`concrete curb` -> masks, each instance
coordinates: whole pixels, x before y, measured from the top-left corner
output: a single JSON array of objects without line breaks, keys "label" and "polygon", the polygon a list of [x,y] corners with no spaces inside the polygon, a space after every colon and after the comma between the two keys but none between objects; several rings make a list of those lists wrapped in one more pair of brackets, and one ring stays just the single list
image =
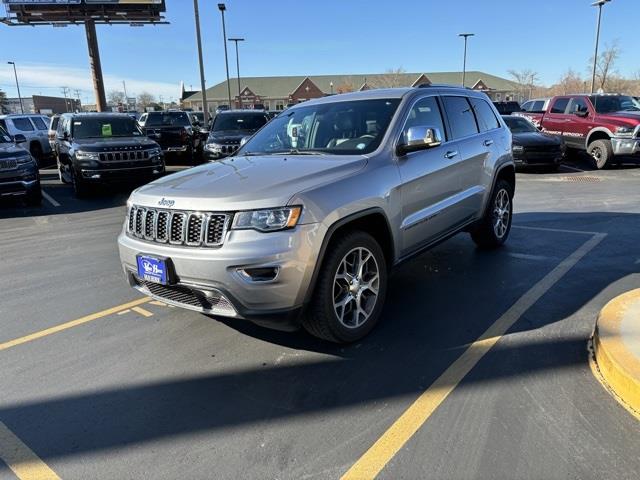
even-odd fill
[{"label": "concrete curb", "polygon": [[598,316],[593,338],[594,357],[597,371],[593,371],[613,394],[620,403],[640,420],[640,334],[640,289],[636,289],[618,296],[605,305]]}]

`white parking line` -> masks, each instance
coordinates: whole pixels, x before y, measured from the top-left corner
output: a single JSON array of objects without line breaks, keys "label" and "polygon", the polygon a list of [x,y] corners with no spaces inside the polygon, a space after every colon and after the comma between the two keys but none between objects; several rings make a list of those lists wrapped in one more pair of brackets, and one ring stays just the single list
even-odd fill
[{"label": "white parking line", "polygon": [[549,257],[540,255],[525,254],[523,253],[511,252],[507,254],[507,255],[511,257],[520,259],[527,260],[541,261],[549,259]]},{"label": "white parking line", "polygon": [[42,192],[43,197],[53,206],[56,207],[60,207],[61,204],[58,202],[52,197],[43,189]]},{"label": "white parking line", "polygon": [[596,235],[602,232],[583,231],[579,230],[561,229],[544,227],[540,227],[519,225],[513,225],[512,228],[530,230],[534,230],[554,232],[575,234]]}]

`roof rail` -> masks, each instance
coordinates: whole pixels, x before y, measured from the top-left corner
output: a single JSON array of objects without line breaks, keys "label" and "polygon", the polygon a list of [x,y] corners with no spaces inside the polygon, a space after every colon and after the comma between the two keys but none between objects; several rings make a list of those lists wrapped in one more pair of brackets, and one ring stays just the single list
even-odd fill
[{"label": "roof rail", "polygon": [[471,89],[468,87],[463,87],[460,85],[445,84],[429,83],[421,83],[423,84],[419,84],[416,88],[422,88],[437,87],[458,88],[462,88]]}]

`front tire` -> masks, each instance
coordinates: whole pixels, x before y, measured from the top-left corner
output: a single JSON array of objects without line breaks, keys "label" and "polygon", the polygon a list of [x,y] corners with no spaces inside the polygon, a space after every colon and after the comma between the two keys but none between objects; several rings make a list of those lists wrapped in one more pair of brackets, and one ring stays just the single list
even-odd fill
[{"label": "front tire", "polygon": [[381,314],[386,294],[388,275],[386,261],[382,249],[376,240],[369,234],[361,231],[352,231],[331,244],[327,254],[321,266],[314,294],[308,310],[303,317],[302,324],[309,333],[319,338],[336,343],[348,343],[356,341],[367,335],[377,323]]},{"label": "front tire", "polygon": [[611,141],[607,139],[608,140],[596,140],[588,145],[587,152],[592,158],[594,165],[597,169],[602,169],[609,166],[614,156]]},{"label": "front tire", "polygon": [[513,195],[513,186],[508,182],[502,179],[497,181],[489,201],[489,205],[483,217],[478,224],[471,232],[471,236],[473,240],[480,248],[487,249],[491,249],[499,247],[507,240],[511,228],[513,213],[513,207],[512,203]]},{"label": "front tire", "polygon": [[89,192],[88,189],[88,185],[83,180],[79,178],[73,167],[74,166],[70,166],[70,172],[75,198],[86,198]]}]

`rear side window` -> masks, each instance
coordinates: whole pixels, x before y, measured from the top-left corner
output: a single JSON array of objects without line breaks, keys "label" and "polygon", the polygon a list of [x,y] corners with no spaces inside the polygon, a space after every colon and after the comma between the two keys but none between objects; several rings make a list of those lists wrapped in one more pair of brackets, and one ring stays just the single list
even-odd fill
[{"label": "rear side window", "polygon": [[546,103],[542,100],[540,101],[536,101],[532,102],[532,107],[531,105],[530,111],[537,112],[543,111],[544,109],[544,103]]},{"label": "rear side window", "polygon": [[474,114],[471,106],[465,97],[453,96],[443,96],[444,107],[451,127],[452,138],[456,139],[479,133]]},{"label": "rear side window", "polygon": [[34,129],[33,125],[31,123],[28,118],[13,118],[12,120],[14,125],[18,130],[25,131],[33,131]]},{"label": "rear side window", "polygon": [[493,111],[493,110],[486,101],[476,98],[471,98],[470,100],[475,112],[477,121],[481,131],[489,131],[500,127],[500,124]]},{"label": "rear side window", "polygon": [[531,111],[533,108],[534,102],[532,101],[527,101],[529,102],[525,102],[521,107],[523,111]]},{"label": "rear side window", "polygon": [[48,128],[42,118],[38,117],[31,117],[31,119],[35,125],[38,130],[48,130]]},{"label": "rear side window", "polygon": [[554,103],[549,113],[564,114],[569,102],[569,98],[558,98]]},{"label": "rear side window", "polygon": [[404,130],[411,127],[417,126],[430,127],[434,127],[439,129],[444,138],[446,134],[442,117],[436,98],[436,97],[431,96],[420,99],[416,102],[409,113],[405,125]]}]

